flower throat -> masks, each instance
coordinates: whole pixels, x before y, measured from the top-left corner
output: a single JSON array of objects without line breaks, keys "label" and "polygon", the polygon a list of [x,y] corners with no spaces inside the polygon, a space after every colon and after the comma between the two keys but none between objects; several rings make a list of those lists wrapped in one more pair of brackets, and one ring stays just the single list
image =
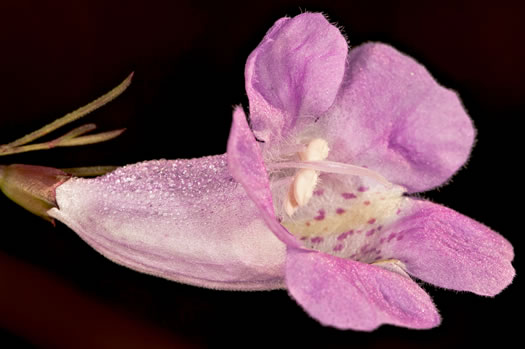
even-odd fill
[{"label": "flower throat", "polygon": [[[369,169],[353,165],[326,160],[330,151],[328,144],[323,138],[314,138],[298,154],[299,161],[276,162],[268,166],[270,170],[293,168],[298,169],[293,176],[292,181],[282,201],[282,208],[286,215],[282,219],[282,224],[293,234],[309,245],[322,245],[325,240],[334,240],[330,245],[339,246],[336,242],[337,238],[341,241],[353,234],[370,237],[380,230],[394,217],[398,216],[402,205],[404,188],[394,185],[378,173]],[[319,177],[322,172],[340,174],[368,178],[382,184],[371,188],[361,185],[352,188],[350,185],[341,186],[319,181]],[[299,214],[301,208],[314,213],[309,215]]]}]

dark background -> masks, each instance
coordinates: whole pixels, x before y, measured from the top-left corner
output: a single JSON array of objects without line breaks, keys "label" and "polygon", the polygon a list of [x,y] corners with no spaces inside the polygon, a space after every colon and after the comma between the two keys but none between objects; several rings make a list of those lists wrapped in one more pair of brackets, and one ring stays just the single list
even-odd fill
[{"label": "dark background", "polygon": [[[322,11],[344,28],[352,46],[371,40],[387,42],[421,61],[441,83],[458,91],[478,130],[478,140],[467,168],[461,171],[448,186],[424,195],[491,226],[514,244],[517,256],[514,263],[519,275],[522,258],[522,189],[523,129],[521,125],[525,101],[524,9],[516,2],[441,2],[319,1],[270,1],[251,3],[147,1],[110,2],[93,0],[89,1],[0,2],[0,143],[7,143],[98,97],[119,83],[130,71],[135,71],[134,83],[122,97],[84,120],[104,130],[126,127],[128,132],[112,142],[79,148],[61,149],[1,158],[1,164],[22,163],[62,167],[108,164],[121,165],[148,159],[197,157],[225,152],[233,105],[241,103],[247,108],[243,74],[245,60],[275,20],[285,15],[294,16],[305,10]],[[192,287],[137,273],[114,264],[100,256],[61,223],[54,227],[0,196],[2,224],[0,230],[0,347],[31,348],[212,347],[296,346],[362,348],[451,348],[493,343],[502,346],[516,338],[523,309],[519,300],[523,293],[521,277],[494,299],[425,286],[437,304],[444,321],[438,329],[421,331],[385,326],[371,333],[327,329],[308,317],[284,291],[262,292],[221,292]]]}]

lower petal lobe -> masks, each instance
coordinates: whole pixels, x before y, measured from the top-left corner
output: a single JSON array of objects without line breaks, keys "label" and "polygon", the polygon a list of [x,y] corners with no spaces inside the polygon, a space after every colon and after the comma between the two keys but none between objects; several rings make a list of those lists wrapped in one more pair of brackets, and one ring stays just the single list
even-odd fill
[{"label": "lower petal lobe", "polygon": [[425,281],[441,287],[462,291],[470,291],[481,295],[494,296],[500,292],[512,282],[515,272],[511,264],[514,255],[512,245],[500,235],[482,224],[443,206],[421,200],[412,200],[412,204],[407,208],[403,218],[388,228],[387,234],[394,237],[385,249],[385,253],[389,253],[404,263],[408,273]]},{"label": "lower petal lobe", "polygon": [[307,313],[325,325],[332,326],[342,329],[351,329],[367,331],[373,330],[383,324],[390,324],[412,328],[430,328],[439,325],[440,317],[428,294],[409,278],[376,266],[341,258],[318,252],[300,250],[288,247],[286,270],[286,283],[291,296],[304,308]]}]

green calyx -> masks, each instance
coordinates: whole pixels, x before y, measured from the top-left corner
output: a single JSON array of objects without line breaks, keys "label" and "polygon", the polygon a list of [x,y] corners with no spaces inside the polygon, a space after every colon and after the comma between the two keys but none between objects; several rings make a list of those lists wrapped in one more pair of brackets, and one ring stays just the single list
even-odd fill
[{"label": "green calyx", "polygon": [[71,176],[63,171],[53,168],[40,166],[13,164],[14,165],[0,166],[0,189],[5,195],[16,203],[32,213],[53,223],[53,219],[47,215],[47,211],[53,207],[57,207],[55,190],[61,184],[68,180]]}]

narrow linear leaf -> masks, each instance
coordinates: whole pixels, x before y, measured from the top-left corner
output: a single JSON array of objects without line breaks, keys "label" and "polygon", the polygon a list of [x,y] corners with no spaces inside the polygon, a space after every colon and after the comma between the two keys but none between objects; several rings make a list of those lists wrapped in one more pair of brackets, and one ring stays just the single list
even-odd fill
[{"label": "narrow linear leaf", "polygon": [[118,130],[110,131],[92,135],[79,137],[70,139],[62,139],[62,137],[49,142],[33,144],[29,145],[25,145],[14,148],[0,149],[0,156],[10,155],[20,153],[41,150],[45,150],[57,147],[66,147],[84,145],[97,143],[102,142],[113,139],[123,133],[126,129],[120,129]]},{"label": "narrow linear leaf", "polygon": [[125,129],[120,129],[118,130],[104,132],[92,135],[83,136],[70,139],[66,139],[55,146],[59,147],[75,146],[84,145],[98,143],[107,141],[117,137],[125,131]]},{"label": "narrow linear leaf", "polygon": [[122,83],[107,93],[88,104],[60,118],[29,134],[1,147],[2,148],[12,148],[27,144],[57,129],[82,117],[106,104],[123,93],[130,84],[133,76],[132,72]]}]

